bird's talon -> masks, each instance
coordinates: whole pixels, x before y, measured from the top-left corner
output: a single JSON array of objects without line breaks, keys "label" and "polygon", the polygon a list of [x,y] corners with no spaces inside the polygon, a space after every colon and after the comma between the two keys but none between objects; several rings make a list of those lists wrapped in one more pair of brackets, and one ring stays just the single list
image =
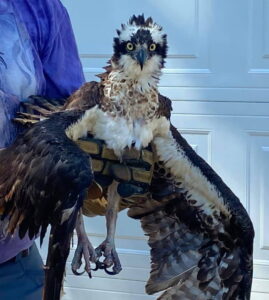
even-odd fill
[{"label": "bird's talon", "polygon": [[110,257],[107,258],[103,261],[105,262],[103,262],[106,268],[109,268],[113,266],[113,259]]},{"label": "bird's talon", "polygon": [[[95,262],[96,260],[96,256],[94,248],[92,246],[89,241],[87,237],[86,236],[83,240],[79,238],[78,243],[77,249],[76,249],[74,257],[71,264],[72,268],[72,272],[76,275],[81,275],[87,272],[87,273],[90,278],[92,277],[91,272],[91,270],[90,261]],[[81,267],[82,263],[82,257],[84,257],[85,263],[85,267],[84,271],[80,272],[77,270]]]},{"label": "bird's talon", "polygon": [[106,266],[104,269],[105,273],[107,273],[109,275],[116,275],[120,272],[116,272],[113,267],[112,271],[108,270]]},{"label": "bird's talon", "polygon": [[95,252],[94,254],[92,254],[91,258],[90,256],[90,261],[94,263],[96,263],[97,259],[98,261],[98,257]]},{"label": "bird's talon", "polygon": [[96,262],[95,268],[92,268],[92,271],[97,271],[99,269],[97,264]]},{"label": "bird's talon", "polygon": [[102,256],[102,250],[100,246],[95,249],[95,253],[97,257],[97,261],[98,263],[98,259]]},{"label": "bird's talon", "polygon": [[76,275],[78,276],[83,275],[86,271],[85,270],[81,272],[78,272],[77,269],[72,268],[72,272]]},{"label": "bird's talon", "polygon": [[[98,258],[99,259],[102,255],[105,258],[103,262],[97,260],[95,269],[92,269],[95,271],[99,269],[103,269],[108,275],[115,275],[119,273],[122,270],[118,255],[114,246],[109,243],[105,241],[99,246],[95,249],[95,252]],[[112,267],[112,271],[108,269]]]},{"label": "bird's talon", "polygon": [[95,263],[96,264],[95,268],[92,268],[92,271],[96,271],[100,269],[105,269],[105,264],[104,263],[99,261],[98,259]]}]

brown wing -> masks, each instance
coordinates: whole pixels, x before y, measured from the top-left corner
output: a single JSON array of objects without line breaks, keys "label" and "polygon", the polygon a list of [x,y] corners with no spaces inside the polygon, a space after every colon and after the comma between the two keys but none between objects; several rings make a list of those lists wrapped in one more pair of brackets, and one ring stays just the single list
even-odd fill
[{"label": "brown wing", "polygon": [[50,117],[54,114],[66,110],[79,110],[84,111],[91,108],[100,103],[103,96],[103,88],[101,84],[97,82],[93,81],[91,82],[85,83],[82,87],[75,92],[67,99],[51,99],[39,96],[30,96],[26,101],[22,103],[21,111],[17,113],[17,117],[13,120],[27,127],[30,127],[34,124]]},{"label": "brown wing", "polygon": [[172,107],[172,103],[170,99],[160,94],[159,93],[159,98],[158,96],[159,102],[159,106],[158,115],[163,116],[164,116],[168,119],[170,119],[171,115]]},{"label": "brown wing", "polygon": [[4,219],[7,223],[5,234],[11,234],[18,228],[19,237],[23,238],[27,233],[31,239],[40,233],[41,243],[49,223],[51,227],[46,267],[45,271],[46,275],[43,299],[50,300],[59,299],[66,260],[69,253],[70,243],[78,213],[85,197],[87,189],[93,181],[93,174],[89,160],[89,156],[85,153],[72,141],[65,134],[65,129],[80,119],[82,115],[82,111],[69,111],[59,113],[44,121],[36,124],[19,136],[12,146],[0,151],[0,208],[3,214],[0,221]]},{"label": "brown wing", "polygon": [[154,141],[159,161],[156,165],[151,188],[151,196],[143,203],[131,208],[127,214],[132,217],[141,219],[142,228],[149,237],[149,244],[151,248],[151,274],[145,290],[150,294],[160,291],[166,291],[157,299],[164,300],[187,299],[249,299],[252,279],[252,252],[254,232],[251,222],[247,213],[239,200],[205,161],[199,157],[177,131],[174,127],[171,127],[171,135],[166,138],[156,138]]},{"label": "brown wing", "polygon": [[79,89],[70,96],[67,101],[63,108],[64,110],[69,109],[78,109],[85,110],[90,108],[96,105],[99,105],[100,102],[103,97],[103,88],[101,84],[95,81],[91,81],[86,83]]}]

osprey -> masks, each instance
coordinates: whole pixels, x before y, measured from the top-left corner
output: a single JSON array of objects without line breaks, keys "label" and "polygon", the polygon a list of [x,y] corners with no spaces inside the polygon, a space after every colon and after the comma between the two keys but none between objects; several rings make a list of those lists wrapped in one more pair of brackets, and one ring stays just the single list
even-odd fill
[{"label": "osprey", "polygon": [[[13,233],[17,227],[22,238],[27,232],[31,238],[41,230],[41,240],[49,223],[52,227],[46,269],[45,300],[59,299],[65,263],[69,252],[71,236],[75,225],[78,233],[78,245],[72,267],[75,274],[81,263],[81,255],[85,257],[86,269],[90,275],[90,260],[97,263],[97,267],[106,269],[113,266],[113,274],[118,273],[121,269],[114,243],[116,220],[119,205],[125,200],[129,208],[128,215],[133,218],[140,219],[142,227],[149,238],[148,242],[151,248],[151,274],[145,289],[148,294],[165,291],[158,299],[164,300],[181,299],[249,299],[252,279],[252,252],[254,232],[249,216],[239,200],[205,161],[193,150],[170,122],[171,101],[158,93],[157,86],[167,51],[166,36],[159,25],[141,15],[133,17],[117,31],[118,36],[114,40],[114,53],[105,72],[100,75],[101,81],[87,83],[70,97],[66,104],[55,113],[50,114],[51,104],[44,102],[42,107],[30,106],[49,118],[34,125],[18,138],[12,146],[0,152],[0,204],[4,210],[3,218],[8,218],[7,232]],[[107,238],[95,251],[87,239],[81,214],[83,203],[88,202],[88,211],[94,210],[87,198],[91,193],[90,187],[95,179],[94,168],[93,150],[86,146],[89,132],[94,139],[103,140],[106,149],[112,149],[115,157],[122,166],[125,162],[125,152],[135,148],[139,153],[150,145],[154,155],[154,164],[148,190],[133,200],[123,196],[116,177],[105,190],[101,187],[102,197],[107,198]],[[106,259],[101,263],[97,260],[102,254]]]}]

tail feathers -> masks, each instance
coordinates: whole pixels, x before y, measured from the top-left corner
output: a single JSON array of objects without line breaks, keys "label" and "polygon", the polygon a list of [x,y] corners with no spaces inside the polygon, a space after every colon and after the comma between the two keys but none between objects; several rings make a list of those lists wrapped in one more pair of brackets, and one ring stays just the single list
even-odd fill
[{"label": "tail feathers", "polygon": [[45,269],[46,278],[43,293],[43,300],[59,300],[60,298],[62,288],[63,276],[65,269],[65,262],[58,263],[58,264],[52,268],[49,269]]},{"label": "tail feathers", "polygon": [[43,294],[43,300],[59,300],[60,298],[66,262],[70,249],[70,244],[78,213],[78,207],[72,214],[67,221],[62,224],[57,224],[56,226],[52,226],[50,234],[49,249],[46,266],[45,267],[45,284]]}]

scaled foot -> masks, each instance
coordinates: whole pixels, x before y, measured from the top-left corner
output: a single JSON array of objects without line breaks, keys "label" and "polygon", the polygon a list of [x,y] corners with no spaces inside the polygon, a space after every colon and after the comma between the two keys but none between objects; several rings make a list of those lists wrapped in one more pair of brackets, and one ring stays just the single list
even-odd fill
[{"label": "scaled foot", "polygon": [[[119,273],[122,269],[120,261],[117,253],[115,248],[115,244],[112,242],[107,241],[109,240],[105,240],[95,249],[97,257],[99,258],[104,255],[105,259],[104,258],[103,262],[97,261],[96,264],[99,269],[104,269],[107,274],[111,275],[115,275]],[[111,267],[112,267],[112,271],[111,271],[107,269]]]},{"label": "scaled foot", "polygon": [[[87,272],[89,277],[91,278],[91,262],[96,263],[97,259],[97,256],[94,248],[90,242],[86,233],[81,213],[80,213],[77,220],[76,229],[78,238],[78,242],[73,259],[71,264],[72,270],[72,272],[76,275],[81,275],[86,271]],[[85,271],[82,272],[78,272],[78,271],[82,264],[82,256],[84,257],[85,265]]]}]

